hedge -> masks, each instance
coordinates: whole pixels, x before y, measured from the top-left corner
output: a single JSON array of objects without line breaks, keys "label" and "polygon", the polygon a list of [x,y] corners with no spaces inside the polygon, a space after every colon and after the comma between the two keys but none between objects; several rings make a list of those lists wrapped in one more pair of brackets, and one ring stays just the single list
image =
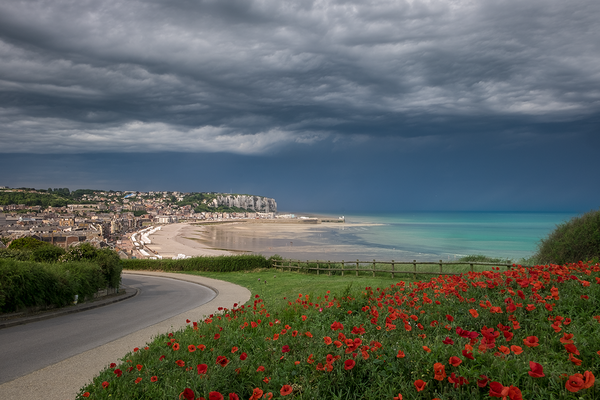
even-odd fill
[{"label": "hedge", "polygon": [[107,286],[101,268],[97,264],[89,262],[74,262],[49,264],[29,261],[18,261],[10,259],[0,259],[0,312],[14,312],[30,307],[40,307],[44,308],[65,306],[73,301],[75,294],[81,299],[90,298],[100,289]]},{"label": "hedge", "polygon": [[196,257],[185,259],[174,260],[170,259],[159,259],[155,260],[149,259],[132,259],[122,260],[124,269],[137,270],[185,271],[229,272],[267,268],[272,266],[270,260],[261,255],[235,255],[233,256],[201,257]]}]

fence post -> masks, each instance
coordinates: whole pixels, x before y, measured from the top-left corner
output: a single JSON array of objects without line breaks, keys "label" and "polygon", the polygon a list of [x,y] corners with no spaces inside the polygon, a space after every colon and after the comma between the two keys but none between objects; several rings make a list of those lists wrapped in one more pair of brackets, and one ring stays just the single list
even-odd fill
[{"label": "fence post", "polygon": [[391,276],[393,280],[394,278],[394,260],[392,260],[391,269],[392,269]]},{"label": "fence post", "polygon": [[358,276],[359,262],[358,258],[357,260],[356,265],[356,276]]},{"label": "fence post", "polygon": [[470,269],[472,273],[474,271],[473,264],[472,262],[470,265]]},{"label": "fence post", "polygon": [[344,260],[342,260],[342,267],[341,276],[344,276]]},{"label": "fence post", "polygon": [[442,266],[443,260],[440,260],[439,262],[440,272],[440,276],[442,273]]},{"label": "fence post", "polygon": [[319,275],[320,271],[319,262],[317,259],[316,261],[317,275]]},{"label": "fence post", "polygon": [[310,272],[309,267],[309,260],[307,260],[307,266],[306,271],[309,275]]},{"label": "fence post", "polygon": [[331,276],[331,263],[329,259],[328,261],[328,268],[329,272],[328,270],[328,275]]},{"label": "fence post", "polygon": [[375,265],[376,267],[375,262],[375,258],[373,261],[373,269],[372,276],[375,277]]},{"label": "fence post", "polygon": [[417,273],[417,267],[416,260],[413,260],[414,272],[414,277],[415,281],[417,277],[416,271]]}]

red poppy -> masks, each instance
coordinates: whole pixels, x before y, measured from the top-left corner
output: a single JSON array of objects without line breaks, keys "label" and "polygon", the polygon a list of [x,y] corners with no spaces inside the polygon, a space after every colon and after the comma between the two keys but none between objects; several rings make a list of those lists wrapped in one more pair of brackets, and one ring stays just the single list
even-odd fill
[{"label": "red poppy", "polygon": [[469,311],[471,315],[475,318],[476,318],[480,315],[479,314],[476,309],[470,309]]},{"label": "red poppy", "polygon": [[516,387],[511,385],[509,388],[508,393],[509,399],[512,400],[523,400],[521,390]]},{"label": "red poppy", "polygon": [[208,368],[207,364],[201,364],[197,365],[197,371],[199,375],[206,374],[208,369]]},{"label": "red poppy", "polygon": [[234,353],[238,351],[239,350],[238,347],[234,346],[233,348],[232,346],[231,353]]},{"label": "red poppy", "polygon": [[332,343],[332,339],[329,337],[327,336],[323,338],[326,345],[330,345]]},{"label": "red poppy", "polygon": [[571,353],[576,355],[580,355],[580,354],[576,346],[572,344],[565,344],[564,346],[568,353]]},{"label": "red poppy", "polygon": [[229,393],[229,400],[239,400],[239,396],[237,394],[233,393]]},{"label": "red poppy", "polygon": [[82,396],[87,398],[88,397],[90,396],[90,392],[84,392]]},{"label": "red poppy", "polygon": [[220,338],[220,334],[216,333],[214,336],[214,340],[218,340]]},{"label": "red poppy", "polygon": [[455,367],[458,367],[462,362],[462,361],[459,357],[453,356],[449,358],[449,364],[450,364]]},{"label": "red poppy", "polygon": [[140,377],[138,377],[135,381],[134,383],[137,384],[142,381],[142,378]]},{"label": "red poppy", "polygon": [[187,400],[193,400],[195,399],[195,395],[193,390],[189,388],[185,388],[183,392],[181,393],[179,397],[181,398],[182,396]]},{"label": "red poppy", "polygon": [[349,359],[344,362],[344,369],[347,370],[351,370],[355,365],[356,364],[354,360]]},{"label": "red poppy", "polygon": [[122,371],[120,369],[116,369],[112,372],[118,376],[116,377],[121,377],[122,375]]},{"label": "red poppy", "polygon": [[405,353],[401,350],[398,350],[398,353],[396,357],[399,358],[403,358],[405,357]]},{"label": "red poppy", "polygon": [[431,352],[431,349],[430,348],[426,346],[422,346],[423,350],[429,353]]},{"label": "red poppy", "polygon": [[584,383],[584,384],[583,388],[586,389],[590,388],[594,385],[595,379],[595,377],[592,372],[588,371],[585,371],[583,375]]},{"label": "red poppy", "polygon": [[523,351],[521,347],[520,346],[512,345],[511,344],[510,348],[512,352],[516,355],[518,355],[522,353]]},{"label": "red poppy", "polygon": [[203,351],[206,349],[206,346],[202,344],[201,344],[197,346],[197,349]]},{"label": "red poppy", "polygon": [[218,356],[216,360],[216,364],[221,365],[223,367],[225,367],[229,362],[229,361],[226,357],[222,356]]},{"label": "red poppy", "polygon": [[502,400],[505,400],[508,395],[509,389],[509,387],[504,387],[501,383],[493,381],[495,382],[489,382],[490,392],[491,393],[489,393],[491,397],[500,397],[504,399]]},{"label": "red poppy", "polygon": [[398,396],[394,397],[393,396],[393,400],[403,400],[403,397],[399,392]]},{"label": "red poppy", "polygon": [[524,339],[523,340],[524,344],[529,347],[535,347],[539,346],[539,339],[535,336],[530,336]]},{"label": "red poppy", "polygon": [[444,341],[442,343],[446,344],[447,345],[453,345],[454,343],[454,341],[448,337],[446,337]]},{"label": "red poppy", "polygon": [[282,396],[286,396],[292,393],[293,391],[293,390],[292,386],[286,384],[285,386],[284,384],[280,390],[280,395]]},{"label": "red poppy", "polygon": [[573,362],[575,365],[580,366],[582,362],[582,360],[577,358],[572,355],[574,354],[569,354],[569,361]]},{"label": "red poppy", "polygon": [[256,371],[259,372],[263,372],[265,371],[265,367],[263,366],[259,366]]},{"label": "red poppy", "polygon": [[193,352],[196,351],[196,346],[192,345],[188,345],[188,350],[189,352]]},{"label": "red poppy", "polygon": [[105,389],[109,387],[110,383],[106,381],[105,380],[102,384],[103,389]]},{"label": "red poppy", "polygon": [[150,380],[152,381],[150,382],[157,382],[158,379],[157,376],[152,376]]},{"label": "red poppy", "polygon": [[577,374],[571,375],[568,379],[565,386],[567,390],[574,393],[584,388],[585,383],[583,379],[583,375],[578,373]]},{"label": "red poppy", "polygon": [[465,348],[463,351],[462,349],[462,355],[467,358],[471,360],[474,360],[474,357],[472,352],[468,352]]},{"label": "red poppy", "polygon": [[213,392],[209,392],[209,400],[223,400],[224,398],[222,394],[220,392],[212,391]]},{"label": "red poppy", "polygon": [[439,381],[443,381],[446,378],[445,367],[442,363],[435,363],[434,366],[434,375],[435,373],[434,379]]},{"label": "red poppy", "polygon": [[480,375],[480,379],[477,380],[477,382],[478,386],[482,388],[486,386],[487,386],[489,379],[486,375]]},{"label": "red poppy", "polygon": [[240,356],[241,357],[239,357],[241,361],[242,359],[242,361],[247,359],[247,353],[243,352]]},{"label": "red poppy", "polygon": [[529,362],[530,370],[528,373],[529,375],[534,378],[540,378],[545,376],[544,372],[543,371],[543,367],[541,364],[531,361]]},{"label": "red poppy", "polygon": [[561,343],[566,344],[573,344],[573,340],[572,339],[574,335],[575,334],[568,334],[566,332],[562,334],[564,335],[563,336],[560,340]]},{"label": "red poppy", "polygon": [[414,385],[417,391],[419,392],[425,389],[427,383],[424,381],[420,379],[414,382]]},{"label": "red poppy", "polygon": [[185,366],[185,362],[182,360],[177,360],[176,363],[179,367],[183,367]]},{"label": "red poppy", "polygon": [[259,388],[255,388],[254,390],[253,388],[253,393],[249,400],[259,400],[263,395],[263,391]]},{"label": "red poppy", "polygon": [[143,367],[141,364],[137,364],[136,367],[138,371],[141,371]]},{"label": "red poppy", "polygon": [[114,369],[116,366],[116,364],[114,363],[112,363],[108,366],[112,369]]},{"label": "red poppy", "polygon": [[282,348],[282,353],[285,353],[290,352],[290,349],[288,345],[284,345]]}]

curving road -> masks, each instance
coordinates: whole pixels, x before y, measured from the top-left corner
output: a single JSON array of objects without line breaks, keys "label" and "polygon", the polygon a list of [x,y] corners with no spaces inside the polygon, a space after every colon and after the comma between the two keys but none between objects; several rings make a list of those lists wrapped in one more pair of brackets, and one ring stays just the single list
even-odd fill
[{"label": "curving road", "polygon": [[140,290],[139,294],[133,298],[94,309],[0,330],[0,385],[71,357],[110,342],[197,307],[210,301],[217,295],[214,290],[201,285],[180,280],[151,276],[124,274],[122,280],[123,284]]}]

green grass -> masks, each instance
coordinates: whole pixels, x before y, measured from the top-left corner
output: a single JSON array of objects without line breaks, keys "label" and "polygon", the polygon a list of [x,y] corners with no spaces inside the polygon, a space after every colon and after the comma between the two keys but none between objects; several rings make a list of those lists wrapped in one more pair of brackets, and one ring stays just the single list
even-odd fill
[{"label": "green grass", "polygon": [[376,277],[362,276],[358,277],[352,276],[334,276],[310,274],[295,272],[283,272],[270,269],[226,273],[216,272],[201,272],[191,271],[183,273],[197,275],[234,283],[247,288],[254,294],[258,294],[266,303],[274,305],[280,303],[285,297],[295,299],[300,293],[312,295],[317,293],[320,295],[331,289],[340,297],[346,292],[366,287],[388,287],[399,279],[393,279],[389,276]]}]

